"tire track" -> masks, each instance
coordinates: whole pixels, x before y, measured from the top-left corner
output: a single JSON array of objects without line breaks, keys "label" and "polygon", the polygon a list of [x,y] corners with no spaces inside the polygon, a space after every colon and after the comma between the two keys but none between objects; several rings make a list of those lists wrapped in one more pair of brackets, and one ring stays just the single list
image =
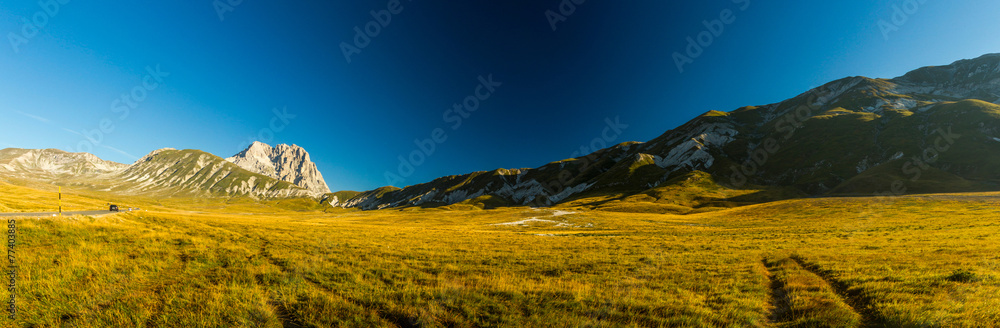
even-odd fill
[{"label": "tire track", "polygon": [[[267,249],[267,246],[271,245],[271,241],[261,238],[263,242],[260,252],[262,256],[268,260],[271,264],[280,268],[283,273],[300,276],[309,286],[315,289],[321,290],[327,294],[346,301],[359,307],[366,309],[373,307],[377,308],[376,312],[379,317],[401,328],[417,328],[421,327],[416,319],[409,317],[402,313],[391,311],[384,311],[375,304],[369,304],[339,295],[336,291],[324,285],[316,279],[303,274],[298,274],[289,266],[287,262],[274,258]],[[284,326],[287,327],[297,327],[295,326]]]},{"label": "tire track", "polygon": [[[272,309],[275,315],[281,323],[283,328],[298,328],[315,327],[312,325],[307,325],[298,317],[291,312],[279,298],[272,295],[268,295],[267,303]],[[234,235],[241,235],[251,239],[259,239],[250,235],[246,235],[221,227],[206,223],[197,223],[197,224]],[[270,256],[266,251],[266,246],[271,244],[269,241],[264,240],[264,245],[261,246],[259,253],[267,257],[270,263],[275,264]],[[257,283],[262,286],[267,285],[258,278]],[[219,267],[214,267],[205,272],[219,269]],[[245,260],[249,261],[252,260],[254,256],[252,255]],[[186,266],[187,259],[182,259]]]},{"label": "tire track", "polygon": [[[295,328],[308,327],[294,313],[290,311],[282,301],[272,295],[269,298],[267,303],[271,306],[275,314],[282,323],[282,328]],[[282,271],[287,273],[286,269],[281,265],[278,264],[275,260],[268,252],[266,248],[270,243],[268,240],[262,240],[264,241],[259,251],[260,255],[268,260],[271,264],[279,267]],[[258,284],[265,285],[258,276]]]},{"label": "tire track", "polygon": [[287,308],[278,298],[271,296],[268,301],[268,304],[275,310],[275,314],[282,323],[282,328],[304,328],[309,326],[304,324],[301,320],[288,310]]},{"label": "tire track", "polygon": [[830,271],[822,269],[819,265],[808,262],[798,254],[794,254],[789,257],[796,262],[799,266],[821,278],[828,283],[847,305],[848,305],[856,312],[861,315],[862,319],[860,327],[886,327],[886,321],[878,312],[874,306],[874,299],[865,294],[863,290],[857,289],[852,290],[849,285],[844,282],[837,279]]},{"label": "tire track", "polygon": [[[273,295],[268,295],[267,303],[272,309],[275,315],[281,323],[283,328],[297,328],[314,327],[311,325],[307,325],[291,311],[289,310],[281,300]],[[199,222],[197,224],[237,236],[244,236],[250,239],[262,239],[264,242],[259,251],[260,254],[268,259],[270,263],[277,265],[267,252],[265,247],[271,243],[261,238],[236,232],[226,228],[207,223]],[[257,283],[262,286],[267,285],[258,278]],[[246,259],[249,261],[253,259],[253,254]]]},{"label": "tire track", "polygon": [[769,286],[771,299],[772,311],[769,317],[769,321],[773,324],[778,324],[792,320],[791,319],[791,309],[790,300],[782,282],[774,277],[774,273],[771,271],[766,259],[762,259],[761,262],[765,275],[770,282]]}]

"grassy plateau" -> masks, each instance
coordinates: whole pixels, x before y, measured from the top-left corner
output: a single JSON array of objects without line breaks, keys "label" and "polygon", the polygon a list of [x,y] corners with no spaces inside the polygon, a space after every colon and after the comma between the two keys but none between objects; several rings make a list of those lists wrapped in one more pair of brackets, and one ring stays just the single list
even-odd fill
[{"label": "grassy plateau", "polygon": [[[687,215],[615,212],[566,207],[537,209],[524,207],[481,210],[473,206],[432,209],[409,208],[366,212],[322,207],[307,199],[272,201],[189,199],[106,199],[107,195],[70,192],[65,201],[74,209],[96,209],[112,200],[144,211],[88,217],[17,218],[17,317],[12,321],[4,315],[0,323],[12,327],[1000,327],[1000,193],[911,196],[895,198],[831,198],[791,200]],[[52,210],[52,190],[2,184],[0,206],[7,212]],[[0,299],[7,300],[11,293],[3,287]]]}]

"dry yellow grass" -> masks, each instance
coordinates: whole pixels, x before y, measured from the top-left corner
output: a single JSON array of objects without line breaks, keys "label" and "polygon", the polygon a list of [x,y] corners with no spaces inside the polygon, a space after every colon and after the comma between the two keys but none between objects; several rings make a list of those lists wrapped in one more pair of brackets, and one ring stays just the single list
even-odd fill
[{"label": "dry yellow grass", "polygon": [[[57,187],[52,186],[43,190],[34,189],[24,186],[14,185],[0,181],[0,213],[48,212],[53,212],[58,211],[59,205],[58,195],[59,195]],[[64,211],[74,211],[93,210],[103,208],[108,201],[103,201],[99,199],[82,196],[68,189],[63,194],[62,204]]]},{"label": "dry yellow grass", "polygon": [[[18,326],[32,327],[235,327],[713,327],[853,327],[865,323],[895,327],[995,327],[1000,319],[999,243],[1000,221],[994,211],[1000,203],[1000,197],[945,197],[884,200],[862,198],[793,200],[688,216],[553,209],[516,208],[454,211],[422,209],[372,211],[316,210],[299,200],[267,203],[179,200],[135,201],[151,211],[90,217],[19,220]],[[780,289],[787,291],[789,315],[774,315],[782,305],[774,293]]]}]

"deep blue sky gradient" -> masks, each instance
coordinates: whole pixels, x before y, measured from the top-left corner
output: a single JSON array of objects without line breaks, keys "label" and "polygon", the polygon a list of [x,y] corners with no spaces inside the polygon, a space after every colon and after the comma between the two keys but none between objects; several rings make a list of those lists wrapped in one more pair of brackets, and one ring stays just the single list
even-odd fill
[{"label": "deep blue sky gradient", "polygon": [[[993,1],[927,1],[885,40],[878,21],[891,21],[895,8],[906,1],[866,0],[781,2],[753,0],[744,12],[732,1],[586,1],[553,32],[544,12],[557,9],[561,1],[402,1],[403,10],[348,64],[340,49],[341,42],[353,43],[354,28],[373,20],[368,11],[385,9],[388,1],[244,1],[220,19],[211,1],[70,1],[16,53],[8,41],[9,33],[21,34],[24,22],[43,10],[35,0],[0,4],[0,147],[78,149],[87,140],[81,133],[98,129],[103,118],[115,125],[91,151],[104,159],[128,163],[157,148],[201,149],[228,158],[275,119],[273,108],[284,108],[295,117],[268,142],[298,144],[309,151],[333,190],[368,190],[387,184],[384,172],[397,172],[398,156],[415,151],[414,139],[429,138],[433,129],[443,128],[449,137],[398,186],[420,183],[441,176],[501,168],[536,167],[568,156],[601,135],[609,117],[629,126],[613,142],[650,140],[708,110],[727,110],[776,102],[845,76],[894,77],[921,66],[938,65],[1000,51],[1000,3]],[[736,20],[680,74],[671,55],[685,50],[687,40],[705,30],[702,21],[716,19],[724,9],[734,10]],[[490,75],[504,84],[454,131],[442,113],[474,92],[480,76]],[[148,68],[158,66],[170,75],[124,118],[112,110],[112,101],[142,84]]]}]

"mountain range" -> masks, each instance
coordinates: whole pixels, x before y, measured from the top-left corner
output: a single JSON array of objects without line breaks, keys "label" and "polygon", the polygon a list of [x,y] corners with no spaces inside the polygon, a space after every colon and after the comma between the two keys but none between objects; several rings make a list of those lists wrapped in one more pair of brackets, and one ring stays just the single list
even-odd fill
[{"label": "mountain range", "polygon": [[178,150],[170,148],[156,150],[129,165],[106,161],[87,153],[69,153],[58,149],[30,150],[9,148],[0,150],[0,177],[73,186],[121,194],[160,196],[209,197],[233,197],[238,196],[262,199],[297,197],[319,198],[330,190],[304,148],[293,145],[279,145],[274,147],[257,142],[235,156],[226,159],[198,150]]},{"label": "mountain range", "polygon": [[989,54],[973,60],[962,60],[946,66],[923,67],[893,79],[850,77],[834,81],[779,103],[739,108],[729,112],[710,111],[648,142],[627,142],[580,157],[551,163],[534,169],[503,169],[444,177],[425,183],[401,188],[385,187],[359,194],[349,199],[340,199],[332,205],[368,209],[405,206],[436,206],[463,203],[482,207],[516,205],[546,206],[559,203],[615,210],[637,209],[667,212],[689,212],[704,207],[729,206],[793,197],[842,194],[894,194],[985,190],[997,190],[1000,172],[1000,105],[1000,54]]},{"label": "mountain range", "polygon": [[566,159],[530,169],[500,169],[450,176],[403,188],[384,187],[369,191],[332,193],[305,149],[292,145],[271,146],[257,142],[235,156],[225,159],[199,150],[159,149],[130,165],[104,161],[91,154],[48,150],[0,149],[0,178],[51,181],[119,193],[190,196],[274,198],[310,197],[332,206],[370,210],[405,206],[490,208],[504,206],[549,206],[558,204],[609,210],[684,213],[797,197],[829,195],[877,195],[993,190],[1000,188],[1000,113],[1000,53],[945,65],[920,68],[893,79],[850,77],[834,81],[782,102],[739,108],[728,112],[710,111],[647,142],[625,142],[581,157]]}]

